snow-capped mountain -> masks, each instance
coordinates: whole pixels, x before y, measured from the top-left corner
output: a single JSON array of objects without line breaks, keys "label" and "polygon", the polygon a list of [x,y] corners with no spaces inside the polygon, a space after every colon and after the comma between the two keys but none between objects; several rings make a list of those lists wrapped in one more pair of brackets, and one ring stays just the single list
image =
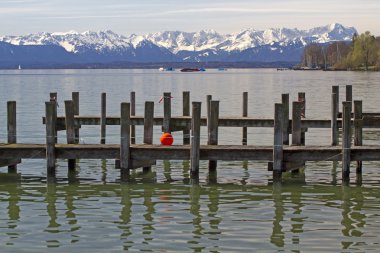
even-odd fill
[{"label": "snow-capped mountain", "polygon": [[[123,36],[110,31],[93,32],[89,31],[81,33],[73,31],[62,33],[49,33],[45,32],[20,36],[0,36],[0,64],[6,62],[43,62],[48,51],[48,63],[60,63],[64,62],[71,63],[103,63],[120,61],[131,62],[170,62],[195,61],[298,61],[304,46],[310,43],[327,43],[333,41],[349,41],[357,30],[352,27],[347,27],[336,23],[306,30],[283,28],[273,28],[265,30],[245,29],[235,33],[227,34],[220,34],[213,30],[204,30],[196,32],[169,31],[140,35]],[[60,58],[55,59],[55,52]]]}]

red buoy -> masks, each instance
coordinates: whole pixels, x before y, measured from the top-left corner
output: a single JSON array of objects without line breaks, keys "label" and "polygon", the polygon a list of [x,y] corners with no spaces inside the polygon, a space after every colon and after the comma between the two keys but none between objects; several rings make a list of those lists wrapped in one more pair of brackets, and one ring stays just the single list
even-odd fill
[{"label": "red buoy", "polygon": [[171,134],[169,133],[163,133],[161,137],[160,136],[160,141],[162,145],[170,145],[168,146],[172,145],[174,139],[173,138]]}]

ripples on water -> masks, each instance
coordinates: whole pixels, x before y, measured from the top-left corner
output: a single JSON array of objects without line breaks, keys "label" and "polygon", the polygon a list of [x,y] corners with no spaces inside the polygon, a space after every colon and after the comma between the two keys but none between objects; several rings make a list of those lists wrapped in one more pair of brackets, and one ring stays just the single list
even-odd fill
[{"label": "ripples on water", "polygon": [[[282,184],[273,184],[265,162],[219,162],[216,180],[207,173],[207,162],[201,161],[200,182],[189,180],[189,161],[158,161],[151,173],[143,174],[138,170],[132,173],[131,182],[127,184],[119,184],[119,173],[112,160],[79,160],[76,175],[68,174],[65,160],[57,162],[57,184],[46,184],[46,160],[25,160],[19,167],[19,175],[8,175],[5,168],[0,168],[0,252],[119,252],[132,251],[175,252],[271,252],[275,251],[296,252],[360,252],[377,251],[379,247],[378,236],[380,228],[379,162],[364,162],[362,178],[352,173],[350,185],[342,185],[340,163],[324,162],[311,162],[306,164],[306,169],[297,175],[285,174]],[[60,101],[71,98],[71,91],[81,91],[81,114],[97,114],[100,109],[100,92],[106,92],[110,98],[107,105],[109,115],[117,115],[120,101],[128,100],[130,90],[136,91],[137,111],[142,112],[143,100],[157,101],[163,91],[173,91],[173,115],[180,114],[181,95],[183,90],[190,90],[192,99],[204,101],[206,94],[213,94],[215,99],[221,99],[221,115],[240,115],[241,95],[244,90],[249,92],[249,116],[273,117],[273,102],[279,102],[282,93],[288,92],[294,100],[298,91],[306,91],[308,116],[329,118],[329,95],[332,84],[353,84],[354,99],[364,99],[364,111],[379,111],[380,105],[378,83],[380,79],[378,73],[307,73],[266,70],[231,71],[220,73],[210,71],[199,75],[172,74],[141,70],[73,71],[32,71],[21,74],[10,72],[0,76],[0,100],[4,104],[0,108],[0,121],[5,122],[5,100],[18,100],[18,142],[44,142],[44,131],[41,120],[44,110],[44,102],[50,92],[57,91]],[[263,129],[249,129],[249,144],[271,144],[273,130]],[[307,144],[329,144],[328,130],[313,130],[307,133]],[[97,143],[99,139],[99,128],[95,127],[83,127],[80,132],[87,143]],[[236,141],[236,131],[232,129],[221,129],[220,142],[226,144],[239,144],[241,130]],[[380,134],[372,129],[364,134],[366,144],[379,144]],[[118,143],[118,127],[108,127],[107,131],[108,143]],[[156,115],[162,114],[162,108],[156,103]],[[0,123],[0,132],[6,133],[6,126]],[[5,142],[6,138],[3,133],[0,142]],[[60,138],[65,139],[64,133],[60,133]],[[182,139],[179,133],[175,140]],[[155,135],[160,135],[157,127]],[[341,89],[341,98],[345,91]],[[231,90],[231,83],[236,84]],[[355,171],[354,162],[351,169]]]}]

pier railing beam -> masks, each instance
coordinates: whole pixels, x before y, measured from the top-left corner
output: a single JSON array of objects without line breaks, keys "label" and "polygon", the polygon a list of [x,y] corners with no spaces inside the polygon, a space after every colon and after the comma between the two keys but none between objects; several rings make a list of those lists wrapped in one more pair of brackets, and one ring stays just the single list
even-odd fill
[{"label": "pier railing beam", "polygon": [[55,148],[55,126],[56,104],[55,100],[50,102],[46,102],[45,104],[46,118],[46,149],[47,171],[47,176],[48,180],[46,181],[50,182],[55,179],[55,165],[56,161]]},{"label": "pier railing beam", "polygon": [[283,116],[284,118],[283,109],[283,105],[278,103],[275,104],[274,123],[274,134],[273,155],[273,180],[276,181],[280,180],[282,175],[283,159]]},{"label": "pier railing beam", "polygon": [[[64,102],[65,104],[65,115],[66,113],[65,121],[66,129],[67,143],[70,144],[75,144],[75,132],[74,113],[75,109],[74,108],[74,102],[69,100]],[[76,163],[76,159],[68,159],[68,170],[70,171],[75,170]]]},{"label": "pier railing beam", "polygon": [[[219,112],[219,101],[210,101],[210,114],[208,120],[207,118],[208,126],[208,145],[218,145],[218,132]],[[209,171],[211,172],[215,172],[217,167],[217,161],[215,160],[210,160],[209,163]]]},{"label": "pier railing beam", "polygon": [[351,109],[352,107],[351,102],[347,101],[343,102],[343,124],[342,145],[342,180],[346,182],[350,181],[349,180],[350,168],[350,159],[351,137]]},{"label": "pier railing beam", "polygon": [[[248,115],[248,92],[243,92],[242,110],[242,115],[243,117],[247,117]],[[243,127],[242,130],[242,145],[247,145],[247,127]]]},{"label": "pier railing beam", "polygon": [[[190,116],[190,92],[188,91],[184,91],[183,94],[183,116]],[[190,144],[190,127],[187,129],[183,130],[183,144],[186,145]]]},{"label": "pier railing beam", "polygon": [[[363,125],[362,110],[362,101],[356,100],[354,102],[354,130],[355,128],[354,135],[354,145],[357,146],[361,146],[363,145],[362,136],[363,136],[362,129]],[[356,172],[357,174],[361,174],[362,172],[362,161],[357,161]]]},{"label": "pier railing beam", "polygon": [[120,180],[123,181],[128,181],[130,172],[129,170],[131,166],[130,147],[130,124],[131,126],[130,117],[130,103],[121,103],[121,110],[120,127],[121,135],[120,133],[121,138],[120,143]]},{"label": "pier railing beam", "polygon": [[190,168],[191,178],[195,179],[199,178],[199,171],[200,149],[200,130],[201,108],[201,102],[192,102],[192,113],[191,134],[191,139],[190,160],[191,164]]}]

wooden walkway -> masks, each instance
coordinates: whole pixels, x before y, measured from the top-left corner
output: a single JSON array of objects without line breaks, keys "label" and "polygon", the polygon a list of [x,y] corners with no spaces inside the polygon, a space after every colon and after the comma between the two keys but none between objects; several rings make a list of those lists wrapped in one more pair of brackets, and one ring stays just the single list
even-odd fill
[{"label": "wooden walkway", "polygon": [[[339,86],[332,86],[330,119],[306,119],[306,100],[305,93],[298,93],[298,100],[293,102],[291,116],[289,110],[289,94],[282,94],[282,103],[275,104],[274,119],[260,119],[248,117],[248,93],[243,92],[243,109],[241,117],[219,117],[219,101],[213,101],[211,95],[207,96],[207,117],[201,117],[201,102],[192,102],[192,112],[190,117],[190,92],[183,92],[183,115],[172,117],[171,112],[171,93],[163,93],[164,116],[154,116],[154,102],[145,102],[144,116],[135,116],[135,94],[131,93],[131,103],[121,103],[120,116],[112,117],[106,115],[106,97],[104,92],[101,97],[101,116],[79,116],[79,93],[73,93],[73,99],[65,102],[65,116],[57,116],[57,93],[51,93],[51,99],[46,104],[46,114],[42,122],[46,127],[46,144],[17,144],[16,119],[16,101],[8,101],[8,143],[0,144],[0,166],[9,166],[9,172],[15,172],[22,159],[46,159],[48,176],[55,178],[56,159],[68,159],[68,170],[76,170],[76,159],[115,159],[120,168],[121,181],[128,178],[129,170],[141,167],[147,170],[158,160],[190,160],[191,178],[197,178],[199,174],[199,160],[209,160],[209,172],[217,170],[217,160],[232,161],[241,161],[245,160],[270,162],[274,180],[279,180],[283,171],[296,171],[308,161],[342,161],[342,180],[349,181],[350,161],[357,161],[356,172],[360,174],[362,169],[361,161],[380,161],[380,146],[362,146],[362,128],[380,128],[380,113],[362,113],[362,101],[352,101],[352,86],[346,86],[346,101],[342,103],[343,112],[339,113]],[[247,145],[247,127],[265,127],[274,129],[273,145],[269,146]],[[163,132],[183,131],[183,145],[166,146],[153,144],[153,125],[161,125]],[[304,146],[307,128],[331,128],[331,143],[324,146]],[[242,145],[218,145],[218,131],[219,127],[242,127]],[[100,125],[100,144],[79,144],[79,130],[82,125]],[[120,144],[106,144],[106,125],[120,125]],[[144,125],[143,144],[135,144],[136,125]],[[200,145],[200,126],[207,126],[208,137],[207,145]],[[67,144],[57,143],[57,131],[66,130]],[[341,143],[338,147],[338,130],[342,130]],[[350,144],[354,133],[354,147]]]}]

